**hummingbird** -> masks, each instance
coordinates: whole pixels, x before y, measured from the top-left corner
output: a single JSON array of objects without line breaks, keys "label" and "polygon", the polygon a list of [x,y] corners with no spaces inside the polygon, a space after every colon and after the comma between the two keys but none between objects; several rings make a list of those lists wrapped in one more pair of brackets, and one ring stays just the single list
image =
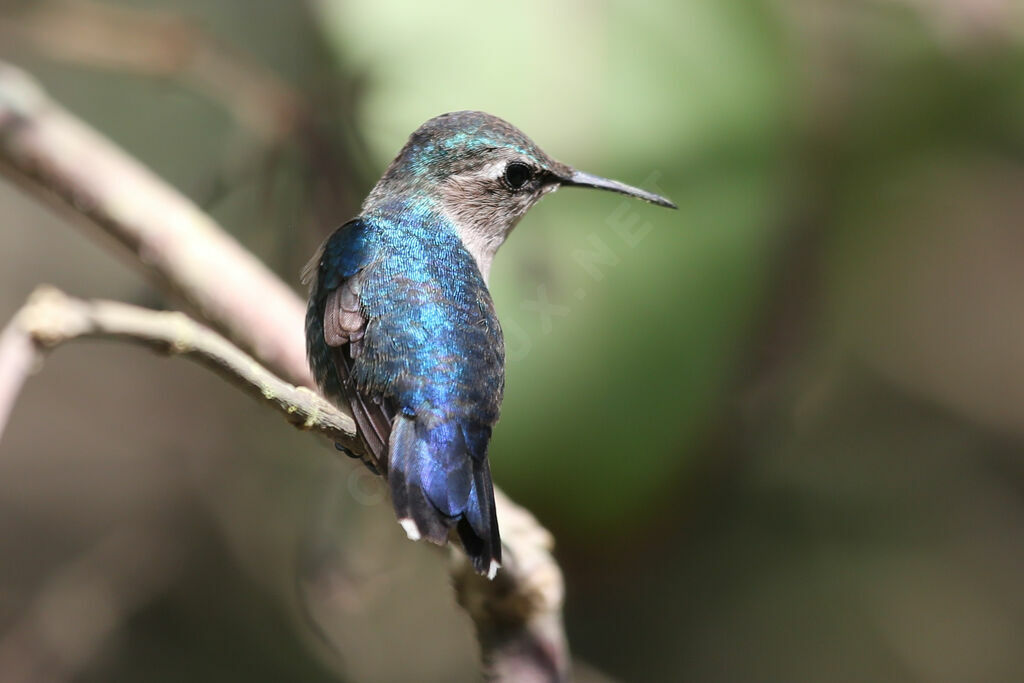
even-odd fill
[{"label": "hummingbird", "polygon": [[610,190],[673,209],[677,206],[662,196],[615,181],[578,171],[551,158],[520,130],[498,117],[480,111],[458,111],[431,118],[413,133],[362,204],[360,214],[329,235],[303,271],[303,282],[311,285],[305,324],[308,361],[321,392],[339,407],[347,403],[357,426],[363,454],[346,451],[386,477],[397,519],[411,540],[425,539],[441,546],[456,535],[477,573],[493,578],[502,560],[501,544],[487,449],[500,411],[504,387],[504,339],[487,283],[494,255],[524,214],[546,194],[565,186]]}]

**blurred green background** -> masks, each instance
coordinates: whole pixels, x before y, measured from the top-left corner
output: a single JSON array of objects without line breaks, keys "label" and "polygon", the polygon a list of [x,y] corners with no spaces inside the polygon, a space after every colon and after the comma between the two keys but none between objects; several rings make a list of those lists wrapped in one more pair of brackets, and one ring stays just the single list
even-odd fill
[{"label": "blurred green background", "polygon": [[[480,108],[512,121],[556,158],[588,171],[662,191],[681,207],[674,213],[604,193],[564,190],[525,217],[495,263],[491,284],[508,343],[507,394],[491,451],[495,481],[554,532],[567,582],[566,624],[581,681],[1011,681],[1024,679],[1024,231],[1024,6],[1013,0],[744,0],[514,4],[317,1],[112,2],[0,1],[0,56],[32,72],[52,95],[198,202],[291,284],[320,240],[349,217],[409,133],[431,115]],[[198,368],[122,346],[82,343],[59,349],[28,385],[0,445],[0,680],[378,680],[475,680],[477,654],[468,619],[453,605],[443,555],[406,541],[372,477]],[[38,283],[54,283],[75,296],[113,298],[157,307],[173,304],[99,241],[0,181],[0,318],[8,319]]]}]

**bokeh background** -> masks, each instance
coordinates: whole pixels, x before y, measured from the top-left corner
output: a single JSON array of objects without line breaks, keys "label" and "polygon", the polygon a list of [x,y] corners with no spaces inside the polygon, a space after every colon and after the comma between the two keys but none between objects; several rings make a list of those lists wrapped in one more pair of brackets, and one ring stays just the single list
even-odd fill
[{"label": "bokeh background", "polygon": [[[194,199],[298,290],[298,271],[322,238],[349,217],[411,130],[440,111],[484,109],[516,123],[555,157],[593,173],[660,190],[680,204],[676,213],[601,193],[565,189],[526,216],[496,261],[491,283],[509,346],[506,400],[491,452],[495,481],[554,531],[568,586],[566,622],[581,681],[1016,681],[1024,678],[1024,6],[1015,0],[759,0],[477,4],[355,1],[0,1],[0,57],[32,72],[53,96]],[[200,368],[119,345],[80,342],[57,350],[29,383],[0,443],[0,680],[321,681],[475,680],[477,652],[469,621],[453,604],[443,554],[406,542],[376,481],[324,443],[303,435]],[[38,283],[52,283],[77,296],[111,298],[157,307],[174,305],[102,240],[0,180],[0,319],[9,318]]]}]

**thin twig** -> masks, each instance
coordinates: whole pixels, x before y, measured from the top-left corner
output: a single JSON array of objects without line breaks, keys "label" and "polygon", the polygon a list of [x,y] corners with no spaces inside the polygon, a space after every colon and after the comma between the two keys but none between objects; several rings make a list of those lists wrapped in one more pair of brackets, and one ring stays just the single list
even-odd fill
[{"label": "thin twig", "polygon": [[[0,346],[0,417],[9,412],[21,385],[45,352],[65,342],[83,338],[111,339],[144,345],[157,352],[184,357],[199,363],[240,387],[247,394],[278,411],[294,426],[319,433],[346,446],[357,447],[354,421],[311,390],[289,384],[276,376],[220,335],[179,312],[160,312],[112,301],[85,301],[71,298],[53,287],[43,286],[37,289],[5,329]],[[4,425],[0,420],[0,435]]]}]

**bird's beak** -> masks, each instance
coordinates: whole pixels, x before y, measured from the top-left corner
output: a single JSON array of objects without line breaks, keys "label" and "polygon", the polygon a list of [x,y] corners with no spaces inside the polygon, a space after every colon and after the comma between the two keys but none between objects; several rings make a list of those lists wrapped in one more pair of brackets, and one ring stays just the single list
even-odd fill
[{"label": "bird's beak", "polygon": [[638,198],[656,205],[674,209],[678,208],[676,204],[664,197],[623,183],[572,169],[567,177],[561,178],[561,185],[568,186],[586,187],[607,190]]}]

